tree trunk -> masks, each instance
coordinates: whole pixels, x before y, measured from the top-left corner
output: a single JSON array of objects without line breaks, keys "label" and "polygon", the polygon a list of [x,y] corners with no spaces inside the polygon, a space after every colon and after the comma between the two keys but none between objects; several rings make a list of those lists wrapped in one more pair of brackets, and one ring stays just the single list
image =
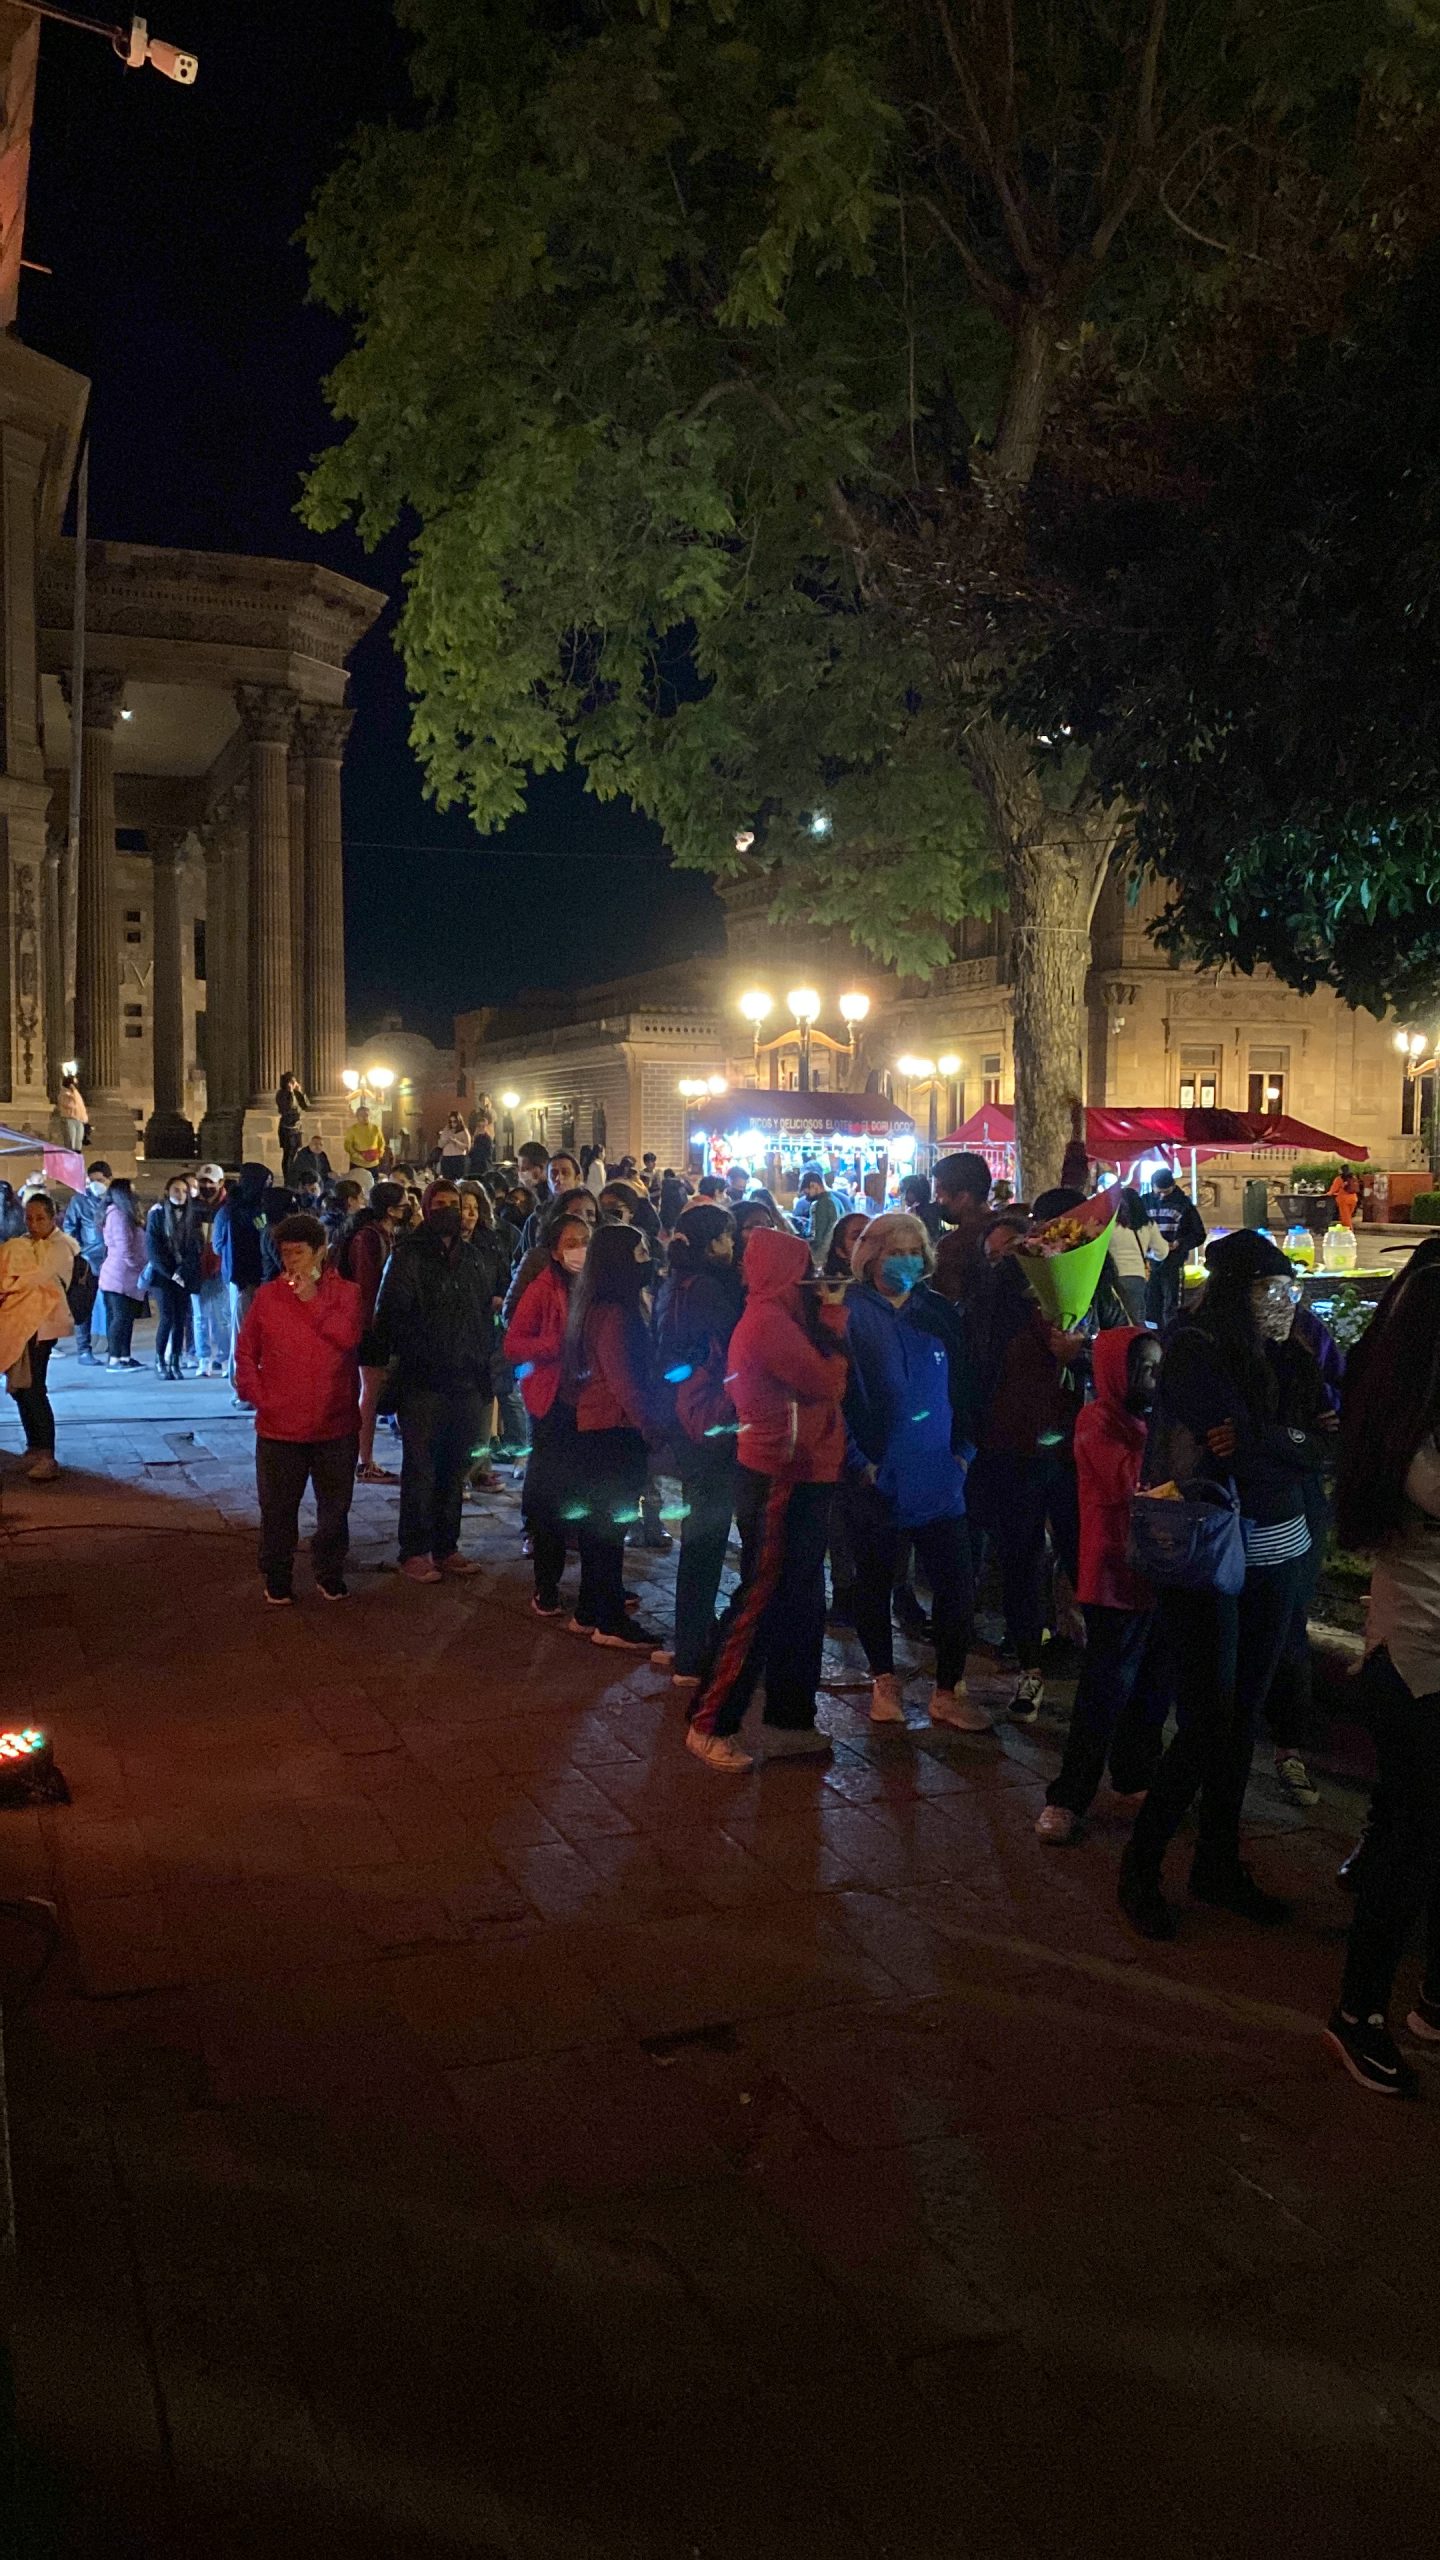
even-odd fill
[{"label": "tree trunk", "polygon": [[1084,1100],[1087,1044],[1086,987],[1091,955],[1091,924],[1098,895],[1124,816],[1083,792],[1069,809],[1047,807],[1043,780],[1024,738],[1001,723],[984,716],[972,725],[967,740],[971,773],[990,811],[1007,890],[1013,994],[1016,1135],[1020,1197],[1030,1200],[1058,1181],[1071,1127],[1071,1103]]},{"label": "tree trunk", "polygon": [[1010,922],[1016,1131],[1020,1196],[1029,1201],[1058,1181],[1071,1127],[1071,1105],[1084,1097],[1087,1030],[1085,996],[1091,949],[1090,926],[1098,883],[1094,849],[1084,830],[1075,830],[1075,840],[1023,841],[1003,847]]}]

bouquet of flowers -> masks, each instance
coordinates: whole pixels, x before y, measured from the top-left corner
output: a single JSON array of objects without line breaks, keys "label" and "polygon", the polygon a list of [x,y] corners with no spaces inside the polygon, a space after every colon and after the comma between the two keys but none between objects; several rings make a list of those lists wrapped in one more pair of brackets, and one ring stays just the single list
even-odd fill
[{"label": "bouquet of flowers", "polygon": [[1017,1248],[1017,1261],[1035,1298],[1050,1322],[1066,1332],[1080,1322],[1092,1304],[1104,1266],[1121,1194],[1118,1185],[1109,1187],[1024,1238]]}]

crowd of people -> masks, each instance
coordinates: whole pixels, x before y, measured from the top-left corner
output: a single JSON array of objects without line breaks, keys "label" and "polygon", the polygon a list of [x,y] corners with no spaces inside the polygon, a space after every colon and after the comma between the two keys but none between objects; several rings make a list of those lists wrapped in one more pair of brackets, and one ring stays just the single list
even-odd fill
[{"label": "crowd of people", "polygon": [[[1394,1976],[1421,1909],[1430,1935],[1411,2034],[1440,2040],[1440,1245],[1420,1248],[1384,1297],[1349,1371],[1271,1237],[1245,1228],[1207,1240],[1199,1212],[1170,1175],[1123,1199],[1094,1307],[1067,1331],[1044,1316],[1018,1247],[1083,1202],[1088,1170],[1028,1206],[996,1198],[984,1159],[961,1153],[900,1184],[895,1202],[858,1206],[830,1167],[806,1165],[789,1211],[740,1166],[702,1177],[527,1145],[483,1181],[470,1171],[476,1132],[454,1116],[429,1179],[327,1175],[292,1147],[282,1183],[260,1164],[176,1175],[143,1219],[130,1184],[98,1161],[59,1221],[48,1194],[0,1198],[0,1341],[37,1481],[57,1474],[47,1372],[55,1343],[73,1331],[80,1360],[110,1367],[134,1367],[133,1318],[147,1297],[156,1310],[156,1375],[223,1374],[255,1419],[263,1588],[270,1606],[293,1606],[301,1499],[313,1489],[312,1575],[324,1600],[342,1602],[353,1485],[397,1483],[375,1454],[380,1419],[399,1430],[399,1572],[425,1586],[479,1572],[460,1544],[466,1488],[506,1457],[524,1464],[521,1522],[538,1617],[601,1649],[650,1659],[681,1693],[686,1747],[705,1772],[736,1780],[755,1765],[746,1720],[761,1689],[763,1758],[826,1755],[816,1711],[826,1627],[854,1633],[869,1669],[871,1723],[901,1732],[920,1705],[896,1657],[896,1629],[934,1651],[924,1710],[931,1723],[980,1740],[1001,1714],[1034,1725],[1054,1662],[1080,1672],[1062,1758],[1035,1827],[1041,1844],[1074,1847],[1103,1786],[1132,1823],[1117,1882],[1121,1912],[1148,1941],[1176,1935],[1165,1859],[1193,1810],[1188,1896],[1268,1930],[1289,1912],[1241,1858],[1241,1817],[1257,1731],[1268,1723],[1279,1784],[1299,1804],[1318,1801],[1303,1755],[1312,1712],[1308,1616],[1337,1500],[1341,1537],[1376,1554],[1369,1661],[1356,1690],[1376,1733],[1379,1776],[1368,1830],[1345,1870],[1357,1907],[1330,2041],[1356,2080],[1384,2094],[1416,2085],[1387,2021]],[[660,1480],[679,1487],[673,1624],[643,1625],[623,1575],[626,1540],[666,1544]],[[1228,1540],[1227,1564],[1163,1572],[1140,1532],[1171,1501]],[[981,1571],[998,1586],[1011,1693],[998,1711],[967,1687]],[[1203,1245],[1207,1278],[1197,1303],[1182,1302],[1181,1270]],[[728,1553],[738,1532],[739,1578],[721,1602]]]}]

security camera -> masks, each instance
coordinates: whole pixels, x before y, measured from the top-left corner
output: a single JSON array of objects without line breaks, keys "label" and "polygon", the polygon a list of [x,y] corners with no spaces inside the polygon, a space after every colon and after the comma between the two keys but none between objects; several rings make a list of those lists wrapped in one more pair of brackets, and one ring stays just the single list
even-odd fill
[{"label": "security camera", "polygon": [[121,53],[127,68],[142,68],[147,62],[164,76],[182,85],[193,85],[198,75],[198,60],[195,55],[164,41],[149,37],[147,20],[137,16],[132,19],[127,41],[117,33],[116,51]]}]

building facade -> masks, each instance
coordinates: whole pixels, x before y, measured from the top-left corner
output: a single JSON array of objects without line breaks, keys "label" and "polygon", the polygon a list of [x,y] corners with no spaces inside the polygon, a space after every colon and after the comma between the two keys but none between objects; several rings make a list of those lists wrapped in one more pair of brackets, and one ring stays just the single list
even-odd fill
[{"label": "building facade", "polygon": [[[10,1037],[0,1058],[0,1117],[48,1137],[63,1067],[75,1061],[96,1145],[113,1160],[276,1157],[274,1090],[287,1069],[298,1073],[333,1152],[344,1128],[345,996],[341,766],[352,715],[345,703],[347,660],[385,601],[381,594],[311,564],[88,541],[78,633],[75,546],[60,535],[89,390],[84,379],[0,335],[0,599],[4,640],[0,737],[0,963]],[[77,716],[80,788],[73,826],[70,803]]]},{"label": "building facade", "polygon": [[[610,1157],[653,1149],[664,1164],[684,1162],[685,1112],[679,1081],[719,1074],[731,1085],[797,1082],[798,1051],[786,1007],[791,988],[810,985],[822,996],[821,1025],[838,1045],[814,1049],[809,1074],[817,1089],[875,1082],[913,1115],[921,1142],[944,1139],[982,1105],[1014,1099],[1013,1008],[1005,917],[971,918],[953,928],[953,958],[924,981],[897,977],[838,935],[772,921],[764,882],[726,886],[726,953],[627,981],[457,1017],[457,1067],[464,1093],[491,1092],[500,1136],[569,1145],[603,1135]],[[1415,1088],[1395,1047],[1396,1024],[1350,1008],[1330,992],[1301,996],[1268,974],[1200,970],[1159,950],[1148,932],[1165,903],[1164,883],[1115,875],[1104,887],[1095,917],[1088,994],[1088,1102],[1285,1112],[1367,1149],[1375,1164],[1401,1170],[1421,1162]],[[1205,1199],[1218,1214],[1234,1214],[1250,1159],[1234,1158],[1204,1168]],[[840,1038],[839,998],[853,988],[871,999],[852,1063]],[[739,1000],[752,987],[773,997],[759,1053]],[[900,1060],[935,1062],[934,1074],[903,1072]]]}]

